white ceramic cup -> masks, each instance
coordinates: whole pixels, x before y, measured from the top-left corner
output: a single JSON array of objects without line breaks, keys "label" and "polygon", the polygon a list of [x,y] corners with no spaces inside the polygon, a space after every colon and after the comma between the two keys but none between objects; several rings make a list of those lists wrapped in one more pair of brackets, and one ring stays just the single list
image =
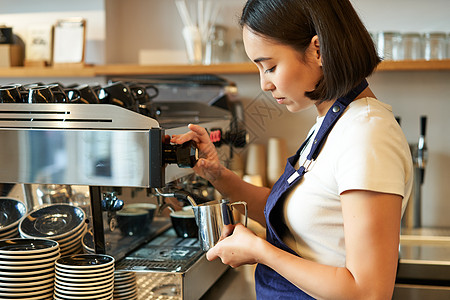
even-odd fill
[{"label": "white ceramic cup", "polygon": [[248,150],[247,155],[245,175],[257,175],[261,176],[262,182],[265,187],[266,183],[266,153],[265,146],[261,144],[250,144]]},{"label": "white ceramic cup", "polygon": [[272,137],[268,139],[267,162],[267,183],[269,187],[272,187],[278,179],[283,173],[287,157],[287,152],[286,141],[281,138]]}]

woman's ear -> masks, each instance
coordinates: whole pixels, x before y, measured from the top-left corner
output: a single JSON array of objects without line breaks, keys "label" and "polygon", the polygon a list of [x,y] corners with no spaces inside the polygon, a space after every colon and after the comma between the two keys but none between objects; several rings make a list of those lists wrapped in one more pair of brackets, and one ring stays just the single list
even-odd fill
[{"label": "woman's ear", "polygon": [[317,35],[315,35],[311,40],[310,47],[312,51],[311,51],[313,54],[313,59],[315,59],[321,68],[322,66],[322,59],[320,50],[320,46],[319,39]]}]

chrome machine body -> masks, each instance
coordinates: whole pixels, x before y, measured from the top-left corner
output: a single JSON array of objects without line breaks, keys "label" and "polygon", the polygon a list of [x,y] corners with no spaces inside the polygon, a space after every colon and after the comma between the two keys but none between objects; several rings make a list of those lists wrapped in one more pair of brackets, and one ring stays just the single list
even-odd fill
[{"label": "chrome machine body", "polygon": [[[116,258],[116,269],[136,273],[138,285],[138,299],[198,299],[217,279],[228,268],[219,261],[208,262],[196,239],[183,239],[176,236],[171,228],[169,217],[158,216],[154,219],[150,229],[142,235],[125,235],[117,228],[116,213],[121,207],[114,207],[108,200],[121,198],[126,205],[129,198],[133,201],[159,203],[159,199],[153,192],[153,188],[179,187],[183,180],[193,175],[192,169],[180,167],[176,164],[168,164],[167,153],[171,146],[165,139],[166,135],[180,134],[188,131],[187,124],[196,123],[210,131],[219,130],[225,134],[232,125],[232,114],[225,109],[199,102],[161,101],[153,106],[156,118],[111,104],[90,104],[40,103],[26,104],[0,103],[0,166],[0,184],[14,184],[13,196],[23,191],[23,201],[27,203],[29,211],[41,205],[44,198],[39,196],[39,187],[66,186],[65,191],[86,191],[88,202],[83,204],[88,216],[93,237],[92,252],[110,254]],[[223,145],[218,148],[220,156],[226,160],[230,153],[229,145]],[[55,197],[49,201],[56,203],[65,197]]]}]

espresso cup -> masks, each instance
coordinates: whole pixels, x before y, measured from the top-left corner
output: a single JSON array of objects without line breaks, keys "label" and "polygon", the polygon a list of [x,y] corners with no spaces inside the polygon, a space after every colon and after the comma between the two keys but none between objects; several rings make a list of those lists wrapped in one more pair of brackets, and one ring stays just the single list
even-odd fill
[{"label": "espresso cup", "polygon": [[37,85],[29,88],[27,93],[24,95],[26,96],[25,101],[27,103],[53,103],[54,101],[54,97],[50,87],[46,86],[44,86]]},{"label": "espresso cup", "polygon": [[144,225],[148,222],[149,215],[148,217],[148,211],[144,209],[138,208],[130,208],[124,207],[123,209],[117,212],[116,216],[117,220],[117,224],[120,230],[124,236],[132,236],[145,234],[148,228]]},{"label": "espresso cup", "polygon": [[198,237],[198,227],[196,223],[195,216],[192,208],[188,208],[190,209],[186,209],[170,212],[170,216],[173,227],[178,237],[187,238],[191,238]]},{"label": "espresso cup", "polygon": [[150,227],[150,226],[153,221],[156,209],[157,209],[157,206],[155,204],[149,203],[134,203],[126,205],[126,208],[133,209],[146,210],[148,214],[148,218],[146,224],[142,224],[143,226]]},{"label": "espresso cup", "polygon": [[85,84],[77,87],[76,86],[76,90],[78,90],[81,99],[82,99],[84,103],[97,104],[100,102],[96,93],[92,87],[86,84]]},{"label": "espresso cup", "polygon": [[42,82],[36,82],[34,83],[30,83],[22,85],[23,90],[26,90],[27,91],[32,88],[41,86],[45,86],[46,85]]},{"label": "espresso cup", "polygon": [[80,91],[76,88],[65,88],[64,91],[66,94],[68,99],[68,103],[74,104],[78,103],[79,104],[88,104],[90,103],[86,100],[82,98]]},{"label": "espresso cup", "polygon": [[129,86],[132,93],[133,98],[140,104],[144,104],[149,102],[154,98],[158,96],[159,92],[158,88],[156,86],[150,85],[145,85],[137,83],[130,83]]},{"label": "espresso cup", "polygon": [[67,95],[66,94],[63,88],[63,86],[57,83],[51,83],[53,84],[49,84],[48,86],[52,92],[53,96],[53,102],[58,103],[67,103],[68,101]]},{"label": "espresso cup", "polygon": [[130,88],[124,83],[119,81],[108,85],[102,88],[98,91],[98,95],[100,103],[105,104],[111,104],[116,105],[136,111],[137,109],[136,102],[133,97]]},{"label": "espresso cup", "polygon": [[20,91],[16,85],[3,85],[5,86],[0,86],[0,103],[21,103],[22,101],[22,96],[20,92]]}]

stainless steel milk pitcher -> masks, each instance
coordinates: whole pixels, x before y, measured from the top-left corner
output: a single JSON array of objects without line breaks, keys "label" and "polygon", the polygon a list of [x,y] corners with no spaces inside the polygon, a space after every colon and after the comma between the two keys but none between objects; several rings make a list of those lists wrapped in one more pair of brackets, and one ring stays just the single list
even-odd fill
[{"label": "stainless steel milk pitcher", "polygon": [[228,236],[232,233],[232,225],[234,225],[234,220],[232,211],[234,205],[243,205],[245,209],[245,216],[244,225],[247,226],[247,218],[248,212],[247,207],[247,203],[242,201],[231,203],[227,200],[222,200],[218,201],[212,201],[202,204],[193,207],[195,217],[199,230],[198,236],[202,250],[207,251],[216,245],[220,238]]}]

